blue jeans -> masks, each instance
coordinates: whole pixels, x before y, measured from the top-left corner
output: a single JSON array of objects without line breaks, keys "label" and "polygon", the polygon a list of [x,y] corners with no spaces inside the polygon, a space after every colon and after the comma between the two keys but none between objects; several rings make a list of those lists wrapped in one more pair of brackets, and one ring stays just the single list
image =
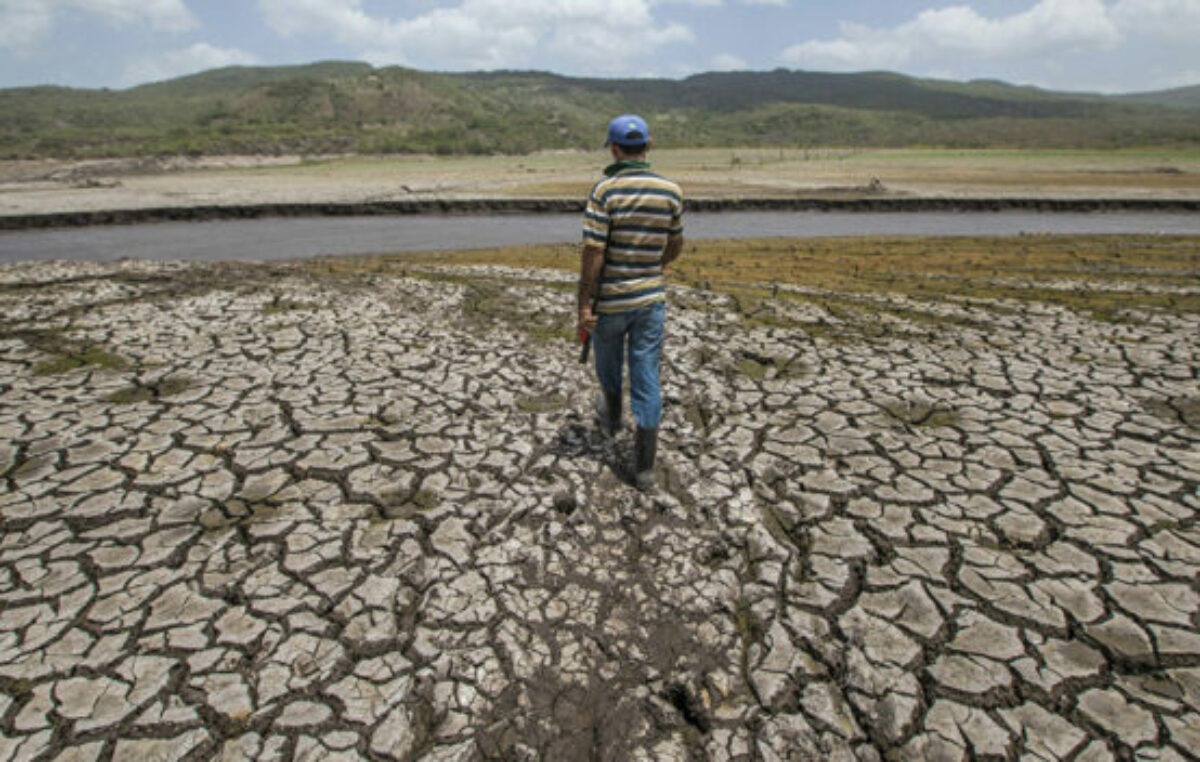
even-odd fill
[{"label": "blue jeans", "polygon": [[592,335],[596,373],[602,389],[608,394],[615,395],[621,393],[626,344],[628,349],[631,407],[638,427],[645,429],[657,428],[661,417],[662,407],[659,380],[659,366],[666,311],[665,303],[660,302],[626,312],[600,315]]}]

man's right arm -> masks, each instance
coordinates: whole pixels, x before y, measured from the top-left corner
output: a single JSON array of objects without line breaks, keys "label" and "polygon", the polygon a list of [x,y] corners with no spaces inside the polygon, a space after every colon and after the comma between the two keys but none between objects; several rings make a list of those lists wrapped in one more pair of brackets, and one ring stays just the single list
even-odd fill
[{"label": "man's right arm", "polygon": [[582,333],[590,333],[595,327],[596,317],[592,309],[592,301],[598,290],[605,262],[605,250],[591,243],[583,245],[580,276],[577,295],[578,317],[578,330]]}]

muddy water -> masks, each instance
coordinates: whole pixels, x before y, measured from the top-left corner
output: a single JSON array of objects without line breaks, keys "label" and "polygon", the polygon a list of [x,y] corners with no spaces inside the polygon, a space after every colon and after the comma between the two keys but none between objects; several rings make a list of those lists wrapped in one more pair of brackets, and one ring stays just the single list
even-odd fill
[{"label": "muddy water", "polygon": [[[431,216],[277,218],[164,223],[0,232],[0,263],[49,259],[103,261],[124,258],[163,260],[273,260],[328,255],[459,249],[521,244],[571,242],[579,239],[578,214],[510,214]],[[881,235],[1013,235],[1026,233],[1097,234],[1200,234],[1200,214],[1185,212],[1142,212],[1044,213],[1021,211],[979,212],[847,212],[795,211],[694,213],[686,218],[686,234],[691,239]]]}]

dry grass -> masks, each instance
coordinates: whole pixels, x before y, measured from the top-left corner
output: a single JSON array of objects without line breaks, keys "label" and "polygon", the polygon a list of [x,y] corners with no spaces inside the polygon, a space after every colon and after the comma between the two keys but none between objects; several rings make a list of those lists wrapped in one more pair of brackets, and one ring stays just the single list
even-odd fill
[{"label": "dry grass", "polygon": [[[1200,291],[1200,237],[1176,236],[1042,236],[958,238],[927,237],[719,240],[688,243],[683,256],[669,269],[672,282],[738,295],[744,312],[752,312],[755,301],[770,297],[789,298],[786,290],[773,289],[774,284],[812,288],[848,294],[901,294],[921,298],[970,297],[1048,302],[1110,318],[1127,309],[1144,308],[1200,314],[1200,294],[1155,292],[1162,287]],[[300,265],[321,274],[403,273],[416,264],[467,265],[496,265],[576,271],[579,251],[572,245],[543,245],[467,251],[367,256],[318,260]]]}]

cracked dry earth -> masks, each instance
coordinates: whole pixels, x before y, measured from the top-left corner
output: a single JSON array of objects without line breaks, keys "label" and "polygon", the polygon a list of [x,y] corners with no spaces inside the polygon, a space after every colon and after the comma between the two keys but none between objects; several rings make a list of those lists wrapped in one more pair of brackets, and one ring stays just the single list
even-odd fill
[{"label": "cracked dry earth", "polygon": [[813,299],[779,299],[771,326],[741,314],[728,296],[676,287],[669,322],[659,494],[645,497],[628,486],[629,433],[608,444],[591,430],[589,376],[564,340],[572,275],[499,269],[416,269],[400,274],[317,277],[301,267],[126,263],[17,265],[0,270],[0,473],[0,760],[381,759],[640,760],[1195,759],[1200,752],[1200,406],[1198,318],[1134,312],[1109,323],[1051,305],[856,296],[878,308],[857,325]]}]

